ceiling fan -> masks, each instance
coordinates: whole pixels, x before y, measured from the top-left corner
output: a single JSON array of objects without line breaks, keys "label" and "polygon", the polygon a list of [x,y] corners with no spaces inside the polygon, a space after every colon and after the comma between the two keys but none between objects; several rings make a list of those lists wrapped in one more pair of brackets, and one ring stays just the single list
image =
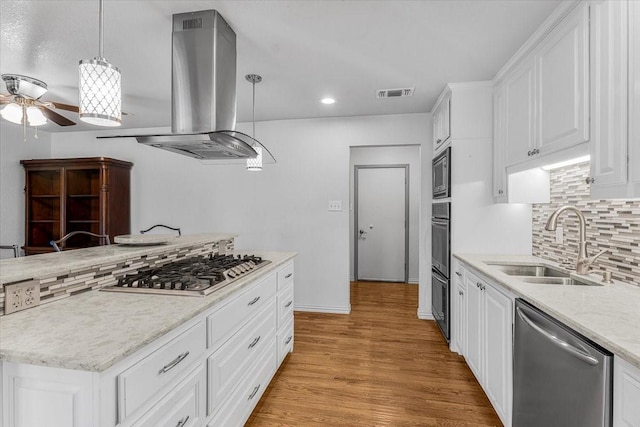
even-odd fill
[{"label": "ceiling fan", "polygon": [[26,127],[27,123],[32,126],[39,126],[45,124],[48,119],[60,126],[69,126],[77,124],[52,110],[59,109],[79,113],[79,108],[75,106],[58,102],[45,101],[39,100],[47,91],[47,84],[41,81],[27,76],[15,74],[3,74],[2,78],[10,95],[0,94],[0,105],[6,105],[0,112],[3,118],[18,124],[22,124]]}]

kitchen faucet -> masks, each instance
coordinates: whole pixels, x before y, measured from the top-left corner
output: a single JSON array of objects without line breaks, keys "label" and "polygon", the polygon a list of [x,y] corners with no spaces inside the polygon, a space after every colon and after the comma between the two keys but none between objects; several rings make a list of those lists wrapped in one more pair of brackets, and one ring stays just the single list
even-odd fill
[{"label": "kitchen faucet", "polygon": [[561,207],[552,213],[547,222],[545,228],[548,231],[555,231],[557,226],[557,220],[562,213],[568,210],[575,212],[578,218],[579,224],[579,232],[578,253],[576,263],[576,272],[579,274],[587,274],[590,266],[595,260],[607,251],[606,249],[601,251],[592,257],[588,257],[587,252],[586,229],[586,220],[582,212],[573,206],[568,205]]}]

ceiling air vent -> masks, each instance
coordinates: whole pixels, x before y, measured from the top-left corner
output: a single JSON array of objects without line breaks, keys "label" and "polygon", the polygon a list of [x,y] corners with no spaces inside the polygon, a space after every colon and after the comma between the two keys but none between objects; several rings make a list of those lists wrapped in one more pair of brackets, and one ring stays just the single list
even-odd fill
[{"label": "ceiling air vent", "polygon": [[381,89],[376,91],[376,98],[381,98],[402,97],[413,96],[414,91],[414,87],[409,88],[387,89]]}]

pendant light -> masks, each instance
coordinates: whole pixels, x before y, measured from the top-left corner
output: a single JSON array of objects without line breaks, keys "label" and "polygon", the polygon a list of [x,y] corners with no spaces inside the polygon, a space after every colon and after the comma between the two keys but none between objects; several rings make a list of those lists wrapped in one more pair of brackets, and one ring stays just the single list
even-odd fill
[{"label": "pendant light", "polygon": [[103,56],[103,39],[104,35],[103,22],[103,0],[100,0],[99,23],[99,56],[93,59],[79,61],[79,116],[82,121],[99,126],[121,126],[121,74],[119,69],[107,61]]},{"label": "pendant light", "polygon": [[[262,166],[263,161],[262,148],[255,143],[252,147],[257,153],[257,157],[247,159],[247,171],[262,171],[263,167]],[[255,84],[262,82],[262,76],[255,74],[249,74],[245,76],[246,80],[252,83],[253,87],[253,132],[252,136],[255,140]]]}]

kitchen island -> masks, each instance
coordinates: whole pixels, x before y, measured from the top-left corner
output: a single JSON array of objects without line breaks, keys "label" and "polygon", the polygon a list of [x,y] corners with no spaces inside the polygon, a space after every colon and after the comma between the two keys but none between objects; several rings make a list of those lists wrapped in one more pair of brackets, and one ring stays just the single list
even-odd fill
[{"label": "kitchen island", "polygon": [[[271,262],[258,270],[245,275],[209,295],[200,297],[107,292],[93,289],[52,302],[0,317],[0,355],[3,383],[3,427],[35,425],[110,426],[118,425],[155,426],[161,420],[176,418],[174,425],[183,420],[183,426],[199,426],[212,422],[218,425],[233,425],[246,419],[279,365],[293,348],[293,260],[295,252],[254,252]],[[222,249],[226,254],[232,254],[233,235],[210,235],[184,236],[167,245],[150,247],[105,246],[3,261],[1,265],[3,282],[21,280],[45,280],[78,271],[116,265],[131,272],[129,261],[143,259],[149,262],[180,251],[190,254],[196,246],[208,251]],[[28,411],[33,406],[40,408],[38,412]],[[47,270],[38,258],[52,269]]]},{"label": "kitchen island", "polygon": [[[519,297],[613,354],[613,426],[640,426],[640,415],[637,404],[640,399],[640,293],[640,287],[616,281],[603,284],[603,276],[594,274],[577,275],[561,268],[552,262],[533,256],[454,254],[453,281],[451,297],[453,327],[451,349],[462,355],[484,389],[489,399],[506,426],[511,426],[513,390],[513,332],[515,311],[513,302]],[[531,278],[522,273],[524,266],[541,266],[550,268],[552,276]],[[562,284],[557,276],[553,281],[553,270],[585,284]]]}]

